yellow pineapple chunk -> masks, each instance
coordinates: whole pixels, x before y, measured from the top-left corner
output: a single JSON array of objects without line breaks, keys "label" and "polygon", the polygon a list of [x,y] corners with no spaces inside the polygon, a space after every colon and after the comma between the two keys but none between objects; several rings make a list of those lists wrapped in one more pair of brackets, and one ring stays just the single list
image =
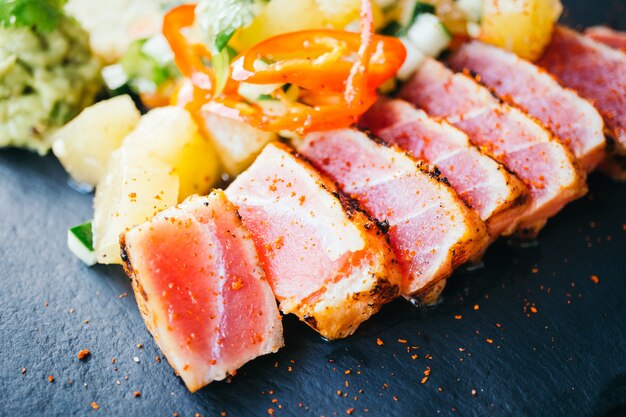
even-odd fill
[{"label": "yellow pineapple chunk", "polygon": [[561,15],[562,7],[560,0],[485,0],[482,19],[480,39],[486,42],[503,48],[513,52],[525,59],[534,60],[539,58],[551,38],[555,23]]},{"label": "yellow pineapple chunk", "polygon": [[119,237],[121,233],[147,220],[164,209],[177,204],[178,200],[178,178],[172,171],[171,166],[146,154],[138,154],[123,147],[114,152],[109,163],[107,174],[98,186],[96,192],[94,202],[93,238],[94,248],[98,262],[102,264],[121,264]]},{"label": "yellow pineapple chunk", "polygon": [[224,168],[227,173],[232,176],[236,176],[247,168],[261,151],[266,144],[278,138],[275,133],[262,131],[240,121],[224,117],[211,113],[206,112],[203,116],[205,120],[205,130],[209,135],[215,146],[220,156]]},{"label": "yellow pineapple chunk", "polygon": [[206,195],[219,179],[219,159],[210,140],[201,135],[195,122],[189,113],[185,109],[178,107],[161,107],[153,110],[143,116],[136,129],[126,137],[122,146],[134,152],[139,157],[143,155],[148,155],[169,165],[180,181],[178,200],[182,201],[188,196],[194,194]]},{"label": "yellow pineapple chunk", "polygon": [[53,152],[74,181],[84,185],[95,186],[105,174],[108,161],[113,151],[121,145],[125,136],[135,128],[140,118],[140,114],[129,96],[125,95],[100,102],[85,109],[75,118],[53,135]]}]

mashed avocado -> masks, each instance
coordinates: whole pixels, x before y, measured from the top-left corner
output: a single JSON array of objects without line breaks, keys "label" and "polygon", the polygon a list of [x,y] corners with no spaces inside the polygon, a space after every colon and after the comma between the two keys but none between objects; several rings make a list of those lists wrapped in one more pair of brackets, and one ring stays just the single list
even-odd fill
[{"label": "mashed avocado", "polygon": [[55,28],[44,33],[29,27],[0,27],[0,147],[12,146],[30,149],[45,154],[50,148],[50,135],[54,130],[68,122],[84,108],[92,103],[101,86],[100,65],[90,52],[88,35],[74,19],[62,16]]}]

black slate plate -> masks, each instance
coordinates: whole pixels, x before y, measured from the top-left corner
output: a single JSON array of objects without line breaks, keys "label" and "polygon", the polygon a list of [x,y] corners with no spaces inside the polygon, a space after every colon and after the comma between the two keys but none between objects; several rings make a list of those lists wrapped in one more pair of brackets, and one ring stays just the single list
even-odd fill
[{"label": "black slate plate", "polygon": [[[499,242],[488,251],[484,268],[470,273],[456,273],[439,306],[420,310],[398,299],[345,341],[327,343],[292,317],[285,318],[286,348],[274,355],[261,358],[242,368],[232,382],[215,383],[195,394],[190,394],[165,362],[154,361],[159,352],[140,319],[128,282],[119,267],[86,268],[65,249],[66,228],[91,217],[91,197],[77,193],[68,186],[66,174],[52,156],[42,159],[22,151],[1,151],[0,162],[0,416],[106,415],[111,416],[196,416],[268,416],[336,416],[458,415],[463,416],[626,416],[626,187],[595,174],[590,180],[591,194],[570,206],[549,223],[535,246],[522,248]],[[623,0],[567,1],[566,23],[575,25],[607,22],[626,29]],[[83,363],[75,357],[80,349],[91,349],[91,357]],[[422,383],[426,370],[430,370],[430,377]],[[92,410],[91,402],[99,404],[99,410]]]}]

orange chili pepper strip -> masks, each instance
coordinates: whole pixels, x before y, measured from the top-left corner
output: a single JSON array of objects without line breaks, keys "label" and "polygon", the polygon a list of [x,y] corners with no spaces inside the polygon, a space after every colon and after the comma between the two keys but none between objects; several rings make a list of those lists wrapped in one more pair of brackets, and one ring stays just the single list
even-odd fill
[{"label": "orange chili pepper strip", "polygon": [[[241,55],[234,61],[232,79],[257,84],[292,83],[307,89],[321,90],[345,91],[347,79],[355,63],[345,59],[345,55],[361,56],[359,49],[363,46],[359,34],[334,30],[306,30],[276,36],[257,44]],[[381,36],[373,36],[370,50],[376,51],[377,59],[372,59],[371,53],[367,74],[369,88],[376,88],[393,76],[404,61],[406,54],[405,48],[398,39]],[[254,69],[255,61],[266,58],[275,61],[263,69]],[[325,55],[333,55],[333,46],[338,49],[343,48],[341,56],[325,59]]]},{"label": "orange chili pepper strip", "polygon": [[176,64],[183,75],[191,79],[194,85],[208,95],[211,95],[215,84],[215,76],[213,70],[207,67],[202,59],[211,60],[211,55],[207,48],[201,44],[191,44],[182,32],[183,29],[191,27],[194,23],[195,19],[195,10],[196,6],[192,4],[185,4],[177,7],[168,12],[164,17],[162,31],[164,36],[167,40],[174,54]]}]

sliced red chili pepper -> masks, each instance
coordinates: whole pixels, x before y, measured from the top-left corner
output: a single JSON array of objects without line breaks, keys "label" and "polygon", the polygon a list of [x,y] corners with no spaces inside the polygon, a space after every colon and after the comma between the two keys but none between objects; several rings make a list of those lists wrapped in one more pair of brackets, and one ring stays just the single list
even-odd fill
[{"label": "sliced red chili pepper", "polygon": [[167,40],[174,54],[175,61],[178,68],[184,76],[190,78],[195,86],[210,95],[213,90],[215,82],[215,76],[213,70],[206,65],[204,61],[211,61],[211,54],[204,45],[196,43],[191,43],[183,33],[183,29],[192,27],[195,21],[195,11],[196,5],[191,4],[187,4],[176,7],[167,13],[164,17],[162,31],[164,36]]},{"label": "sliced red chili pepper", "polygon": [[[346,82],[356,61],[362,63],[359,59],[362,35],[334,30],[307,30],[280,35],[266,40],[254,46],[237,58],[234,63],[232,76],[234,80],[257,84],[291,83],[314,90],[321,89],[325,90],[342,91],[346,90]],[[371,40],[369,49],[373,51],[370,55],[367,74],[369,88],[377,88],[392,76],[402,64],[406,56],[405,48],[398,39],[380,36],[367,37]],[[258,60],[271,62],[264,68],[255,68]]]}]

